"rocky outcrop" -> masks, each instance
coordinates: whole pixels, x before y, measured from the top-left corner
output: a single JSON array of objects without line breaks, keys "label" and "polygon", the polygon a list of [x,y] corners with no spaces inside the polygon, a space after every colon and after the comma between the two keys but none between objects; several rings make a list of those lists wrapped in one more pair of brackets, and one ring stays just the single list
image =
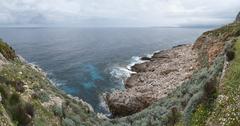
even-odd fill
[{"label": "rocky outcrop", "polygon": [[192,45],[181,45],[183,46],[178,46],[171,49],[158,52],[153,55],[150,61],[141,64],[137,64],[131,68],[134,71],[138,73],[132,75],[132,76],[126,80],[125,84],[126,90],[124,91],[116,91],[110,94],[106,95],[106,100],[109,108],[113,115],[114,116],[124,116],[132,114],[142,110],[150,105],[154,102],[168,95],[172,91],[182,84],[182,83],[190,78],[193,72],[197,67],[197,55],[193,49],[192,51]]},{"label": "rocky outcrop", "polygon": [[214,59],[222,52],[223,52],[225,44],[229,41],[240,35],[240,25],[237,23],[233,23],[222,27],[213,31],[209,31],[204,33],[197,39],[193,46],[193,49],[197,50],[199,54],[197,55],[199,55],[198,59],[200,63],[198,63],[202,66],[207,65],[211,65]]},{"label": "rocky outcrop", "polygon": [[12,47],[10,47],[7,43],[3,42],[0,38],[0,53],[8,60],[15,60],[13,59],[17,58],[17,56],[15,52]]},{"label": "rocky outcrop", "polygon": [[[116,91],[112,93],[107,95],[106,100],[110,110],[114,116],[124,116],[132,114],[138,112],[152,104],[154,102],[166,96],[184,82],[190,78],[195,68],[210,67],[213,63],[216,58],[224,52],[227,43],[233,39],[240,35],[240,24],[235,22],[227,25],[215,30],[206,32],[197,39],[193,46],[187,45],[182,45],[176,46],[172,49],[161,51],[153,55],[152,58],[147,60],[147,62],[141,64],[137,64],[132,67],[132,71],[136,71],[136,74],[132,74],[131,77],[126,80],[125,84],[126,90],[122,91]],[[235,19],[238,20],[239,18]]]},{"label": "rocky outcrop", "polygon": [[239,12],[236,18],[235,22],[240,22],[240,12]]}]

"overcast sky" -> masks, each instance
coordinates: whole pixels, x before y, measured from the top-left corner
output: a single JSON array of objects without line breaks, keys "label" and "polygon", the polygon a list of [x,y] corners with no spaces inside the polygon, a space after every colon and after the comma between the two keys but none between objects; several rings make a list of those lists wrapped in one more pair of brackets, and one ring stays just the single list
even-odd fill
[{"label": "overcast sky", "polygon": [[0,25],[3,26],[119,26],[173,26],[218,25],[224,24],[233,21],[235,17],[240,10],[240,0],[0,0]]}]

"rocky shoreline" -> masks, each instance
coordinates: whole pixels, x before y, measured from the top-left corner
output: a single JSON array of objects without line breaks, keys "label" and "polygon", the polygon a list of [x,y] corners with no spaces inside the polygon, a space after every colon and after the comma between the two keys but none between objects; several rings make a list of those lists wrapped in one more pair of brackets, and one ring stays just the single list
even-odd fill
[{"label": "rocky shoreline", "polygon": [[136,72],[130,76],[125,82],[125,86],[126,90],[123,91],[117,90],[111,93],[107,93],[105,96],[105,100],[108,105],[109,109],[114,117],[120,117],[130,115],[140,111],[152,104],[153,102],[157,101],[166,96],[175,89],[190,78],[193,73],[197,68],[198,64],[197,59],[197,53],[192,49],[192,45],[178,45],[171,49],[160,51],[156,53],[155,52],[151,58],[146,57],[142,57],[142,60],[146,60],[149,62],[146,62],[132,66],[131,70]]},{"label": "rocky shoreline", "polygon": [[240,72],[240,14],[237,15],[235,22],[214,30],[203,33],[196,41],[193,45],[182,45],[176,46],[171,49],[161,51],[156,53],[151,57],[143,57],[144,63],[134,65],[131,70],[135,72],[125,82],[126,89],[121,91],[119,90],[105,95],[105,99],[114,117],[119,117],[124,116],[126,117],[109,119],[102,114],[93,112],[92,108],[85,102],[80,99],[67,94],[55,87],[39,67],[25,62],[23,58],[17,56],[14,49],[0,39],[0,122],[0,126],[12,126],[16,125],[27,126],[37,125],[46,126],[50,125],[57,126],[141,126],[186,126],[198,125],[196,126],[209,125],[219,126],[228,125],[239,125],[239,107],[240,100],[239,95],[240,88],[239,84]]}]

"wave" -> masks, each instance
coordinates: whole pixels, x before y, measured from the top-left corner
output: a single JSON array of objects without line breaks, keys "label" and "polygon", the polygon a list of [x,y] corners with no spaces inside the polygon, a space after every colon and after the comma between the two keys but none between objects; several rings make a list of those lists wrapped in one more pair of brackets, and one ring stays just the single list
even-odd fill
[{"label": "wave", "polygon": [[[134,66],[136,64],[140,64],[148,61],[141,60],[142,57],[138,56],[134,56],[132,57],[131,58],[131,59],[127,61],[128,62],[124,64],[126,65],[114,64],[113,66],[110,73],[112,77],[116,79],[121,81],[122,84],[124,84],[124,82],[127,78],[131,76],[131,74],[135,73],[135,72],[131,70],[132,66]],[[158,52],[159,51],[155,51],[155,52],[151,54],[147,54],[143,57],[147,57],[151,58],[152,57],[154,53]]]},{"label": "wave", "polygon": [[39,72],[44,76],[50,81],[50,83],[57,87],[60,87],[65,85],[65,82],[61,82],[56,79],[53,77],[52,78],[53,74],[50,72],[48,72],[44,71],[39,65],[38,66],[36,62],[32,62],[28,63],[27,62],[23,57],[20,58],[24,59],[25,62],[33,69]]},{"label": "wave", "polygon": [[57,87],[62,87],[66,85],[66,83],[65,82],[61,82],[54,78],[52,78],[48,77],[48,79],[51,83],[52,84]]},{"label": "wave", "polygon": [[117,67],[113,67],[112,71],[110,73],[112,76],[113,77],[117,79],[119,79],[123,80],[129,77],[131,77],[129,76],[133,73],[135,72],[133,72],[127,68],[126,67],[116,66]]},{"label": "wave", "polygon": [[147,62],[140,59],[143,57],[137,56],[133,56],[130,61],[130,64],[127,65],[127,69],[131,71],[131,67],[135,65],[136,64],[140,64],[145,62]]},{"label": "wave", "polygon": [[27,63],[31,66],[30,67],[41,73],[46,77],[48,74],[48,73],[44,71],[44,70],[39,67],[39,65],[38,65],[34,62],[30,62],[32,63]]},{"label": "wave", "polygon": [[99,108],[100,106],[102,110],[103,108],[104,114],[102,114],[108,117],[112,116],[111,115],[111,113],[105,100],[104,99],[104,98],[106,94],[105,93],[99,96],[99,102],[100,100],[99,104]]}]

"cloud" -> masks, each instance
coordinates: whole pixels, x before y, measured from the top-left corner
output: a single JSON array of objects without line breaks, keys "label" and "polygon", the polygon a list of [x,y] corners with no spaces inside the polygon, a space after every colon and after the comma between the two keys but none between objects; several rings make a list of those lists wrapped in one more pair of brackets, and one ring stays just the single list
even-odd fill
[{"label": "cloud", "polygon": [[43,26],[47,25],[68,26],[170,26],[203,25],[215,25],[222,24],[233,21],[235,16],[240,9],[240,1],[238,0],[174,0],[100,0],[31,0],[0,0],[0,25],[38,25]]}]

